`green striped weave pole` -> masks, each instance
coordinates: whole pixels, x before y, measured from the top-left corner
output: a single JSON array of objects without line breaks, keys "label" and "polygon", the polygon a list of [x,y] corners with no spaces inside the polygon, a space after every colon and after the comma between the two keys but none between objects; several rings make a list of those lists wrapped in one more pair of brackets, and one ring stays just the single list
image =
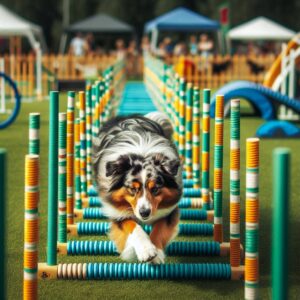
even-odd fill
[{"label": "green striped weave pole", "polygon": [[58,165],[59,163],[58,186],[58,242],[63,243],[67,243],[67,235],[66,212],[66,113],[59,113],[59,146],[58,150],[59,158]]},{"label": "green striped weave pole", "polygon": [[162,91],[163,109],[164,113],[169,117],[169,109],[167,95],[167,65],[165,64],[163,64],[163,68],[162,83]]},{"label": "green striped weave pole", "polygon": [[29,116],[29,154],[37,154],[37,156],[40,152],[40,133],[39,135],[40,127],[40,113],[30,113]]},{"label": "green striped weave pole", "polygon": [[80,168],[81,190],[81,201],[87,197],[87,187],[86,168],[87,163],[86,158],[87,160],[86,150],[86,107],[85,92],[81,91],[79,92],[80,114]]},{"label": "green striped weave pole", "polygon": [[51,91],[49,105],[50,103],[49,114],[49,143],[48,166],[48,230],[47,253],[47,264],[51,266],[57,265],[57,217],[58,203],[57,199],[58,193],[58,117],[59,97],[59,93],[56,91]]},{"label": "green striped weave pole", "polygon": [[245,299],[248,300],[259,299],[258,291],[259,279],[259,255],[258,251],[259,247],[258,243],[259,241],[259,196],[258,198],[259,190],[259,138],[248,138],[246,142],[246,225],[245,240],[246,238],[245,247]]},{"label": "green striped weave pole", "polygon": [[288,294],[288,265],[289,261],[288,246],[289,220],[289,197],[290,175],[290,150],[286,148],[278,148],[273,151],[273,220],[272,251],[272,299],[274,300],[289,299]]},{"label": "green striped weave pole", "polygon": [[221,243],[223,242],[223,226],[222,207],[223,185],[223,145],[224,123],[224,95],[216,95],[215,122],[215,134],[214,157],[214,218],[214,240]]},{"label": "green striped weave pole", "polygon": [[80,160],[80,147],[81,149],[80,140],[80,119],[76,118],[75,122],[75,126],[74,130],[75,134],[75,208],[78,209],[82,209],[81,193],[81,189]]},{"label": "green striped weave pole", "polygon": [[106,122],[107,120],[108,109],[109,105],[108,106],[109,94],[109,70],[107,70],[105,74],[104,83],[104,89],[102,101],[102,108],[103,122]]},{"label": "green striped weave pole", "polygon": [[179,120],[179,153],[181,160],[184,164],[185,166],[185,127],[186,107],[186,84],[184,79],[180,77],[179,92],[179,115],[180,113]]},{"label": "green striped weave pole", "polygon": [[74,110],[75,104],[75,92],[69,90],[68,94],[67,111],[67,161],[66,165],[67,167],[67,224],[74,224],[74,118],[75,114]]},{"label": "green striped weave pole", "polygon": [[186,114],[185,133],[185,157],[186,177],[187,179],[191,179],[193,178],[193,174],[192,172],[193,168],[192,161],[192,133],[193,121],[192,117],[193,109],[193,88],[192,83],[188,83],[187,85],[186,98]]},{"label": "green striped weave pole", "polygon": [[105,97],[105,80],[104,78],[100,81],[99,90],[99,114],[100,122],[99,129],[105,121],[105,111],[104,107]]},{"label": "green striped weave pole", "polygon": [[6,241],[5,236],[6,222],[5,224],[6,218],[6,208],[5,210],[6,201],[6,150],[0,148],[0,271],[1,269],[0,276],[0,299],[6,299],[6,271],[5,273],[6,268],[5,264],[6,258],[5,253]]},{"label": "green striped weave pole", "polygon": [[193,115],[192,144],[193,146],[192,155],[193,183],[193,187],[196,188],[200,188],[200,95],[198,87],[194,87],[193,94]]},{"label": "green striped weave pole", "polygon": [[91,96],[92,96],[91,90],[91,86],[88,86],[86,92],[86,159],[87,163],[86,168],[87,184],[88,188],[92,186],[92,135],[92,100]]},{"label": "green striped weave pole", "polygon": [[210,89],[203,89],[203,97],[202,120],[202,157],[201,162],[202,160],[201,167],[202,167],[201,178],[202,187],[201,189],[202,195],[203,209],[208,210],[210,209],[210,204],[209,185],[210,185],[209,181],[210,161],[209,162],[210,156]]},{"label": "green striped weave pole", "polygon": [[96,137],[97,136],[96,121],[96,107],[97,109],[96,100],[96,93],[97,83],[96,83],[92,85],[91,92],[92,110],[92,137]]},{"label": "green striped weave pole", "polygon": [[176,73],[174,83],[174,102],[175,120],[175,127],[174,138],[175,144],[177,147],[178,150],[179,148],[179,133],[180,123],[179,119],[180,115],[179,110],[180,106],[179,91],[179,77]]},{"label": "green striped weave pole", "polygon": [[101,125],[101,118],[100,109],[101,91],[101,81],[98,81],[96,84],[96,96],[95,113],[95,136],[97,136]]},{"label": "green striped weave pole", "polygon": [[241,259],[240,250],[240,99],[235,99],[230,102],[231,107],[230,114],[230,263],[232,267],[239,267]]}]

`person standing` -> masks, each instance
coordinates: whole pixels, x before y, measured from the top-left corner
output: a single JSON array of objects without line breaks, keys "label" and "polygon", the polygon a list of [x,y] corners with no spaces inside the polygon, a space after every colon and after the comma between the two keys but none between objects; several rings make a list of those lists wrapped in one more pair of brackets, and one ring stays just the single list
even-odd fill
[{"label": "person standing", "polygon": [[87,48],[87,44],[81,33],[77,33],[75,37],[71,40],[70,46],[69,53],[73,54],[73,55],[78,57],[83,56],[85,55],[88,47]]}]

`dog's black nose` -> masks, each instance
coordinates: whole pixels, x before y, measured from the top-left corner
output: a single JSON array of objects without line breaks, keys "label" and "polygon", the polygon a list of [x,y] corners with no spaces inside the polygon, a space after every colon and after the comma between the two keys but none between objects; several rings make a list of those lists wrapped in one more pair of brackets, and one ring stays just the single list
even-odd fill
[{"label": "dog's black nose", "polygon": [[142,218],[144,219],[148,218],[151,212],[151,209],[142,207],[142,208],[139,209],[139,212]]}]

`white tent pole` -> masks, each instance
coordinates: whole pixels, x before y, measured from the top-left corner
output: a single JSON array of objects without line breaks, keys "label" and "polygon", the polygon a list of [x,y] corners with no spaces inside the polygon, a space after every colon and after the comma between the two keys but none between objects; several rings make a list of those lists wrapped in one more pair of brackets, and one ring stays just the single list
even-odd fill
[{"label": "white tent pole", "polygon": [[289,57],[289,72],[290,70],[289,79],[289,96],[290,98],[294,98],[295,90],[295,61],[296,59],[295,52],[292,48]]},{"label": "white tent pole", "polygon": [[[1,79],[1,100],[0,113],[5,113],[6,109],[5,102],[5,80],[3,76]],[[5,73],[5,65],[4,58],[1,58],[0,61],[0,71],[3,73]]]},{"label": "white tent pole", "polygon": [[36,56],[36,93],[38,98],[41,98],[42,94],[42,54],[41,50],[40,43],[36,42],[35,46]]},{"label": "white tent pole", "polygon": [[157,48],[158,36],[158,32],[157,28],[153,28],[151,32],[151,48],[152,52],[154,52],[155,53]]}]

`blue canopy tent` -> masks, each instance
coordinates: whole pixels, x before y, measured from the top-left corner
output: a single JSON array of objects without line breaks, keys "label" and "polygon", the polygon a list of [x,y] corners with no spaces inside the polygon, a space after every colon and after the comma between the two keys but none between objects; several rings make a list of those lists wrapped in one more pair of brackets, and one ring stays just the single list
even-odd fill
[{"label": "blue canopy tent", "polygon": [[160,16],[153,20],[146,23],[144,31],[147,33],[151,33],[151,45],[152,49],[156,48],[158,37],[158,31],[177,31],[184,32],[207,31],[218,31],[220,27],[219,22],[212,20],[208,18],[183,7],[181,7],[173,10]]}]

